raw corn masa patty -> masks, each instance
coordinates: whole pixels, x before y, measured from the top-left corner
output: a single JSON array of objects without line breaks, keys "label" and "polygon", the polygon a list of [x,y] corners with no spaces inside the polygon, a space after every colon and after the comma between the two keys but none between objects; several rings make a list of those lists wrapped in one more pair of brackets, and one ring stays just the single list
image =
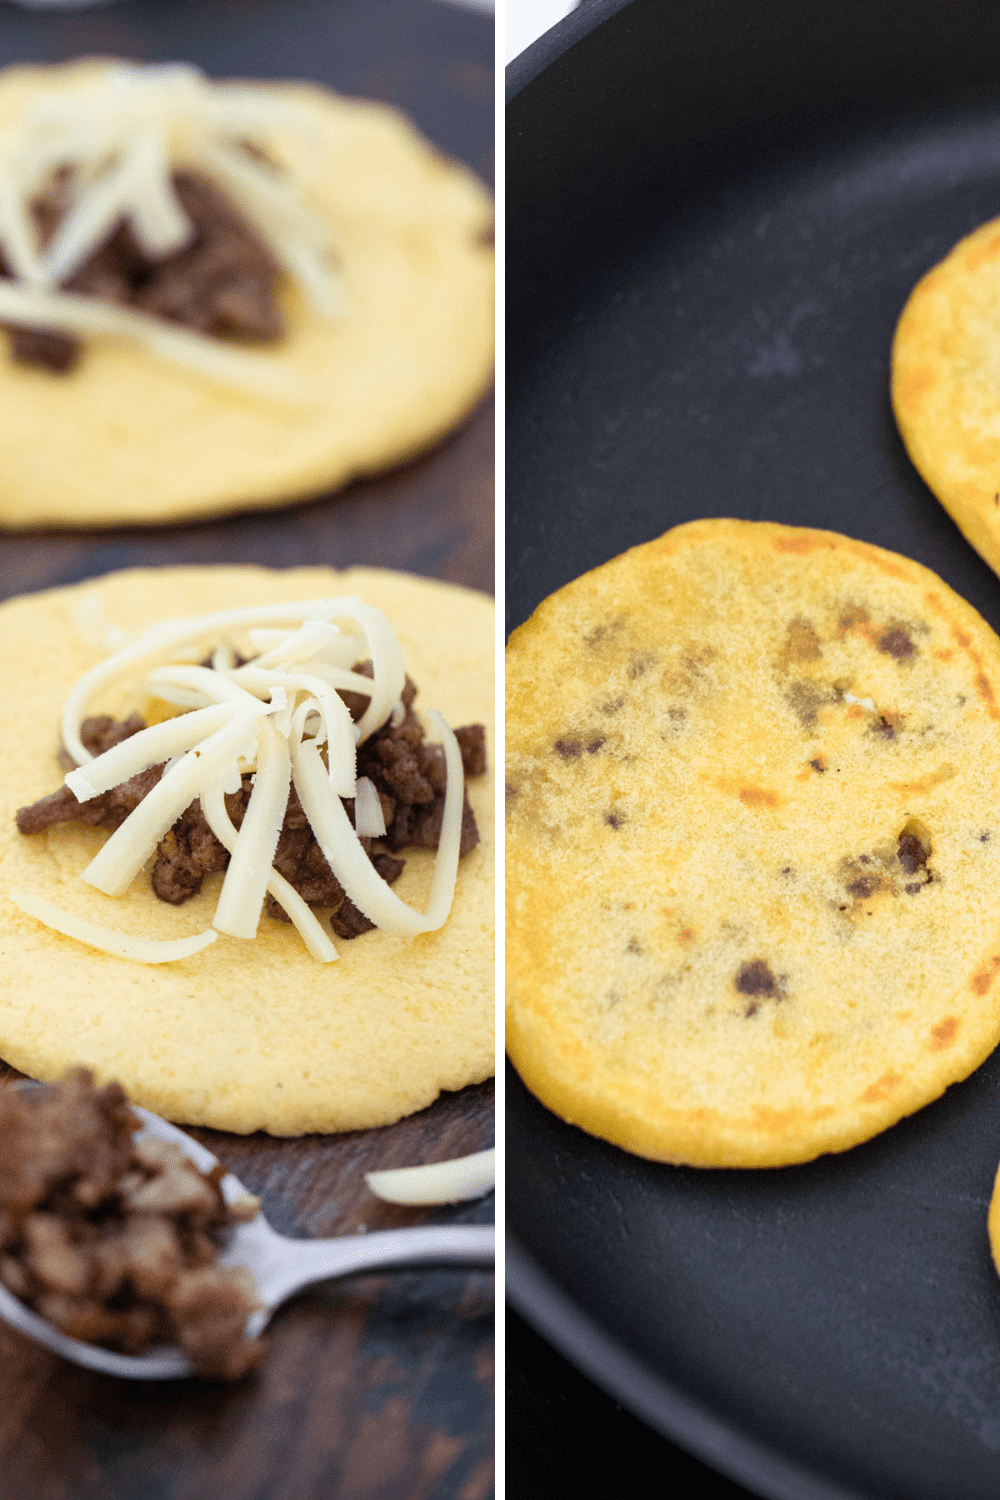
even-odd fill
[{"label": "raw corn masa patty", "polygon": [[970,542],[993,569],[1000,573],[1000,219],[993,219],[959,241],[945,259],[926,274],[912,291],[898,323],[892,349],[892,400],[898,426],[914,466]]},{"label": "raw corn masa patty", "polygon": [[863,1141],[934,1098],[984,1059],[1000,1038],[1000,707],[1000,642],[979,615],[929,570],[905,558],[832,533],[724,519],[685,524],[576,580],[546,600],[511,638],[507,653],[507,1046],[526,1085],[563,1118],[646,1157],[705,1166],[767,1166],[803,1161]]},{"label": "raw corn masa patty", "polygon": [[[494,647],[492,598],[457,586],[380,570],[189,568],[124,571],[76,586],[12,600],[0,607],[0,675],[6,727],[0,756],[0,1057],[34,1077],[52,1081],[78,1063],[124,1085],[133,1101],[177,1122],[283,1135],[359,1128],[391,1122],[432,1102],[441,1089],[454,1090],[492,1075],[494,1066],[492,776],[466,783],[482,842],[460,861],[451,913],[441,928],[407,940],[378,929],[337,945],[337,961],[317,963],[291,925],[264,914],[254,940],[224,937],[187,959],[152,965],[112,956],[55,931],[15,908],[7,892],[25,891],[104,927],[161,940],[184,937],[211,927],[222,876],[208,876],[201,891],[178,908],[158,900],[142,871],[121,897],[108,897],[78,877],[109,836],[103,831],[68,822],[27,837],[15,828],[15,811],[61,786],[63,773],[57,759],[60,710],[74,683],[108,652],[88,643],[78,625],[95,597],[108,621],[130,633],[155,622],[247,606],[354,594],[384,611],[399,638],[406,666],[418,689],[415,709],[438,708],[451,726],[480,721],[487,728],[487,765],[492,763]],[[434,856],[431,850],[406,848],[406,867],[393,889],[407,904],[425,910]],[[94,709],[121,717],[135,707],[125,686],[105,689]]]}]

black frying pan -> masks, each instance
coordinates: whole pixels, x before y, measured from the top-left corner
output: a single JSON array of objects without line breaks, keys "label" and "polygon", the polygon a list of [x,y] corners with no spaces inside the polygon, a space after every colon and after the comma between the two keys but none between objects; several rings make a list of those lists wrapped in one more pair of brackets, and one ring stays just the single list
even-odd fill
[{"label": "black frying pan", "polygon": [[[1000,629],[1000,582],[972,551],[907,461],[888,402],[888,344],[911,285],[958,237],[1000,211],[1000,4],[953,0],[592,0],[511,66],[507,156],[507,605],[514,627],[553,589],[618,552],[697,515],[728,515],[827,527],[903,552],[935,569]],[[509,1293],[515,1306],[581,1368],[663,1433],[763,1496],[795,1500],[996,1500],[1000,1492],[1000,1284],[990,1263],[984,1218],[1000,1151],[1000,1055],[936,1103],[860,1149],[780,1172],[702,1172],[644,1163],[562,1124],[511,1078],[507,1110]]]}]

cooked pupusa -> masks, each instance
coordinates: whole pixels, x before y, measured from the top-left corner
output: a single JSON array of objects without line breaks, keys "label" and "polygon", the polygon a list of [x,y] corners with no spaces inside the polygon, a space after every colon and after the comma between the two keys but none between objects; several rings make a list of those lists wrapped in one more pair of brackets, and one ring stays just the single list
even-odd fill
[{"label": "cooked pupusa", "polygon": [[993,219],[962,239],[914,288],[899,319],[892,347],[892,403],[900,432],[915,467],[969,541],[995,571],[1000,572],[1000,240],[1000,219]]},{"label": "cooked pupusa", "polygon": [[705,1166],[766,1166],[801,1161],[866,1140],[966,1076],[1000,1039],[1000,829],[996,788],[1000,748],[1000,641],[977,613],[931,572],[910,560],[831,533],[732,520],[707,520],[679,527],[565,586],[512,635],[507,653],[507,1046],[527,1086],[565,1119],[644,1156]]}]

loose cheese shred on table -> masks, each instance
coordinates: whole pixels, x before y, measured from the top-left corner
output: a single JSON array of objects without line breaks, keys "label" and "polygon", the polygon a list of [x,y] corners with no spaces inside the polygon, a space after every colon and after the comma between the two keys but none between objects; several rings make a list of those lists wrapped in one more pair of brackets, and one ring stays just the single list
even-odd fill
[{"label": "loose cheese shred on table", "polygon": [[484,1195],[495,1187],[495,1149],[489,1150],[444,1162],[366,1173],[365,1181],[374,1195],[386,1201],[409,1205],[432,1204],[461,1201]]},{"label": "loose cheese shred on table", "polygon": [[[464,784],[461,754],[456,738],[439,713],[428,709],[428,718],[442,739],[447,774],[442,824],[427,910],[423,914],[402,902],[373,866],[358,836],[378,836],[385,828],[375,786],[356,774],[356,746],[401,709],[406,674],[400,645],[385,615],[358,599],[347,596],[290,604],[253,607],[153,625],[85,674],[69,696],[62,714],[62,742],[79,767],[64,778],[80,803],[155,765],[168,762],[163,775],[82,872],[82,879],[109,895],[123,895],[169,828],[196,797],[230,859],[213,921],[214,930],[242,940],[255,937],[267,892],[281,904],[316,961],[330,962],[337,952],[305,902],[272,866],[273,859],[292,783],[323,853],[350,900],[378,927],[398,937],[440,929],[452,906],[460,848]],[[82,743],[79,727],[98,694],[130,681],[153,697],[179,692],[186,711],[142,730],[94,758]],[[37,898],[22,895],[14,904],[58,930],[113,953],[151,963],[189,955],[214,938],[214,932],[171,945],[130,938],[96,926]],[[238,789],[244,775],[253,774],[253,789],[238,832],[226,813],[224,794]],[[355,725],[337,687],[367,696],[368,705]],[[265,648],[259,656],[236,667],[232,637]],[[368,655],[373,676],[351,670],[351,663]],[[353,827],[341,798],[354,798],[358,828]],[[212,667],[196,664],[210,651]]]},{"label": "loose cheese shred on table", "polygon": [[[212,83],[196,68],[185,65],[147,66],[109,64],[94,79],[36,99],[0,137],[0,250],[11,274],[1,287],[0,318],[8,323],[137,340],[157,355],[220,381],[294,404],[308,399],[267,356],[221,347],[211,337],[165,325],[154,317],[60,290],[124,221],[150,257],[162,257],[182,249],[194,231],[171,182],[174,171],[192,170],[215,181],[249,219],[318,315],[329,318],[344,312],[344,298],[329,226],[307,203],[313,156],[309,116],[302,106],[274,90]],[[51,186],[56,173],[68,173],[60,188],[69,205],[51,240],[41,243],[30,205]],[[280,164],[274,160],[276,138],[282,141]]]}]

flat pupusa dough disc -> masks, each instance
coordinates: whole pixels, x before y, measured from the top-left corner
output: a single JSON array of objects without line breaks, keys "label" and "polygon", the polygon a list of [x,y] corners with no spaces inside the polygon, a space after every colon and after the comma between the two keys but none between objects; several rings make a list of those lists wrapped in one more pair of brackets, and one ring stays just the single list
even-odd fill
[{"label": "flat pupusa dough disc", "polygon": [[1000,574],[1000,219],[993,219],[959,242],[944,260],[926,274],[912,291],[899,320],[892,347],[892,400],[899,430],[915,467],[965,535],[990,566]]},{"label": "flat pupusa dough disc", "polygon": [[[223,937],[188,960],[153,966],[113,957],[56,933],[14,909],[5,892],[20,888],[108,927],[165,939],[193,934],[210,927],[222,877],[209,877],[202,891],[179,908],[160,903],[142,873],[123,898],[108,898],[77,878],[108,835],[69,823],[27,838],[16,831],[15,811],[62,784],[56,756],[60,707],[75,681],[106,653],[87,646],[74,623],[74,609],[95,592],[109,619],[129,632],[155,621],[251,604],[352,594],[382,608],[394,626],[418,692],[415,708],[438,707],[451,725],[484,722],[492,757],[494,648],[492,599],[452,585],[376,570],[182,568],[120,572],[78,586],[11,600],[0,607],[0,687],[6,712],[0,758],[0,1056],[33,1077],[52,1080],[77,1063],[92,1068],[100,1081],[119,1078],[134,1101],[176,1122],[285,1135],[382,1125],[429,1104],[441,1089],[455,1090],[493,1075],[494,852],[491,775],[467,782],[482,842],[460,862],[452,912],[443,928],[408,941],[377,930],[336,945],[340,957],[327,965],[312,960],[294,929],[265,915],[253,942]],[[433,852],[407,849],[405,870],[393,888],[409,905],[426,908]],[[123,715],[129,704],[113,694],[93,709]]]},{"label": "flat pupusa dough disc", "polygon": [[[150,524],[291,502],[407,460],[449,432],[490,387],[493,355],[493,252],[483,241],[493,216],[489,194],[472,174],[436,151],[402,116],[386,106],[341,98],[316,85],[267,83],[267,91],[299,103],[311,116],[309,149],[314,170],[307,205],[328,222],[339,251],[347,312],[330,320],[315,313],[295,286],[285,284],[280,301],[288,333],[279,345],[261,345],[257,358],[311,393],[303,406],[281,405],[210,381],[120,339],[87,339],[78,370],[66,377],[14,363],[0,337],[0,451],[3,455],[1,526]],[[0,73],[0,134],[30,99],[89,83],[106,63],[90,60],[59,67],[17,67]]]},{"label": "flat pupusa dough disc", "polygon": [[507,653],[507,1045],[526,1085],[563,1118],[646,1157],[705,1166],[768,1166],[802,1161],[861,1142],[934,1098],[985,1058],[1000,1037],[1000,642],[978,614],[928,570],[902,557],[831,533],[730,519],[686,524],[582,577],[551,596],[511,638]]}]

